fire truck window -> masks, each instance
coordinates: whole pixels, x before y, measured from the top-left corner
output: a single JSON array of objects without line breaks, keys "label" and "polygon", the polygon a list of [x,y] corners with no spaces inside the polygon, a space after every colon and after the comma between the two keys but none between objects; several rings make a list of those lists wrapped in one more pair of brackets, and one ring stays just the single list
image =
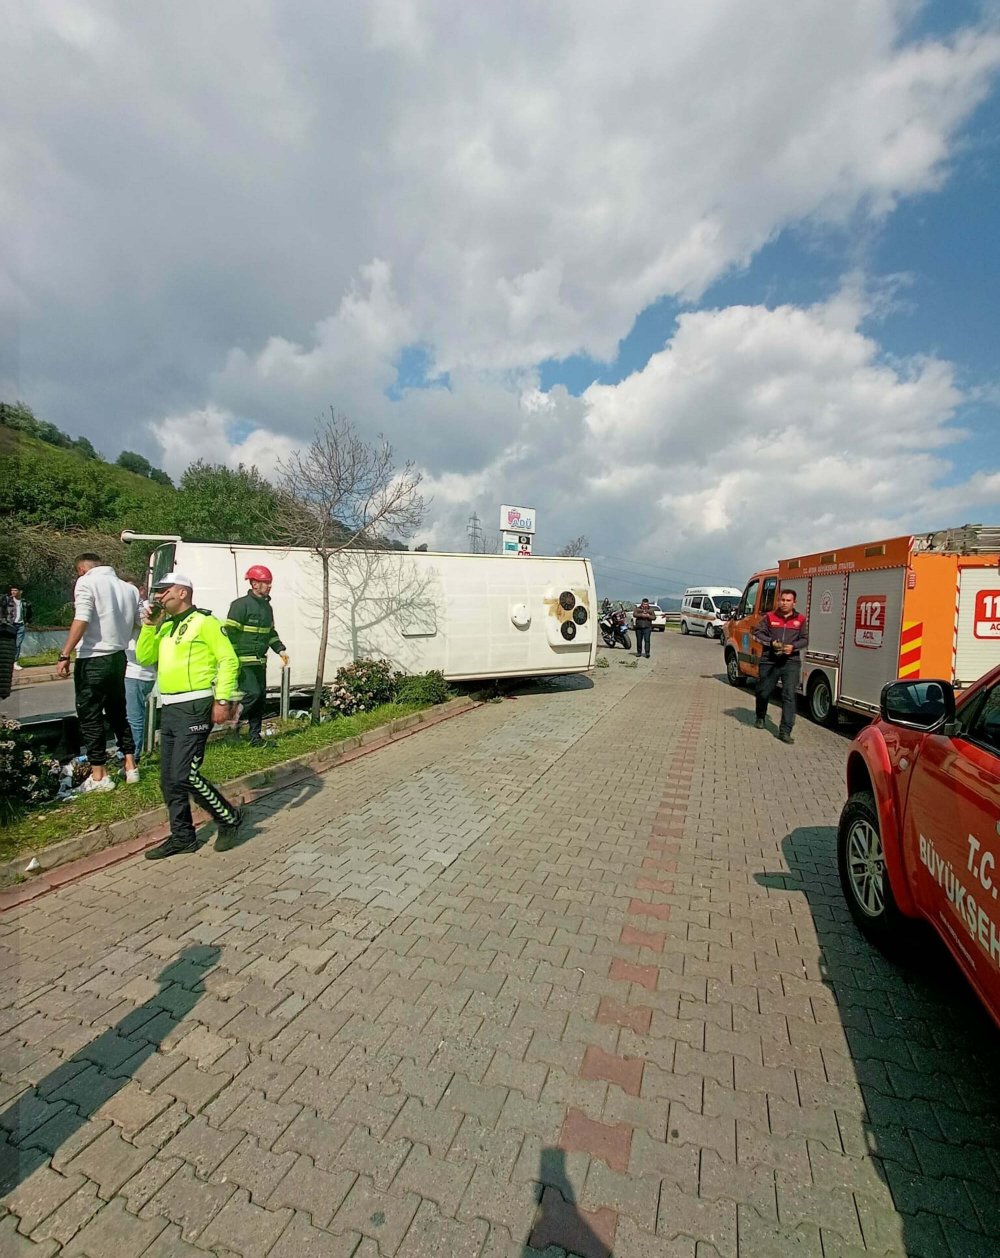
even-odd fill
[{"label": "fire truck window", "polygon": [[745,617],[753,612],[759,586],[759,581],[754,580],[748,585],[745,591],[737,613],[738,618]]},{"label": "fire truck window", "polygon": [[762,614],[772,610],[774,605],[777,582],[777,578],[768,578],[764,584],[762,602],[760,610]]},{"label": "fire truck window", "polygon": [[1000,684],[992,688],[983,701],[978,704],[978,710],[973,717],[966,736],[972,741],[977,742],[1000,755]]}]

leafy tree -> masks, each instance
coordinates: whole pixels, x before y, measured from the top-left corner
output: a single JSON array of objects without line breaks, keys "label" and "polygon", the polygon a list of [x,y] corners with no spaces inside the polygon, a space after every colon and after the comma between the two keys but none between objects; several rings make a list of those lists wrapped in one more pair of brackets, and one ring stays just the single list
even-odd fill
[{"label": "leafy tree", "polygon": [[101,456],[89,440],[84,437],[77,437],[72,444],[72,448],[81,454],[86,458],[93,460],[100,460]]},{"label": "leafy tree", "polygon": [[158,468],[152,467],[149,473],[149,478],[156,483],[174,488],[173,481],[165,472]]},{"label": "leafy tree", "polygon": [[220,464],[211,464],[198,460],[187,468],[180,480],[180,494],[176,502],[173,529],[184,536],[205,541],[229,541],[250,544],[267,544],[279,540],[280,531],[276,523],[280,495],[254,466],[239,465],[236,469]]},{"label": "leafy tree", "polygon": [[129,451],[122,451],[116,461],[116,465],[134,473],[148,478],[153,470],[151,465],[145,457],[137,453]]},{"label": "leafy tree", "polygon": [[330,621],[330,574],[333,558],[348,547],[370,546],[387,532],[408,534],[421,523],[425,506],[418,492],[422,476],[409,460],[401,470],[396,468],[392,447],[381,437],[373,444],[366,443],[346,418],[331,411],[328,419],[318,424],[315,436],[307,450],[297,452],[278,464],[279,509],[277,519],[280,544],[309,547],[321,562],[322,590],[320,637],[312,711],[313,723],[319,721]]}]

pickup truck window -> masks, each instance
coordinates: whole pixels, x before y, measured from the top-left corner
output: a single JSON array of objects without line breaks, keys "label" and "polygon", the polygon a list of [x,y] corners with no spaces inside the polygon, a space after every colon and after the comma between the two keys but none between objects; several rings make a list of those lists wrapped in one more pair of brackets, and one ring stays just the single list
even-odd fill
[{"label": "pickup truck window", "polygon": [[1000,755],[1000,685],[991,688],[979,701],[969,723],[966,727],[966,737],[971,740]]}]

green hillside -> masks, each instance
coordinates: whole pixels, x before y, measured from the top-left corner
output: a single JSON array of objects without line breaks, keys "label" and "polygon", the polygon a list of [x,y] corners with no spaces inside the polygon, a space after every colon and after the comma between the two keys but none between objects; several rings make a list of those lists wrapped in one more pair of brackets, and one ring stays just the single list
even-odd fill
[{"label": "green hillside", "polygon": [[173,515],[178,495],[175,489],[101,460],[88,457],[74,449],[59,448],[18,431],[0,425],[0,514],[22,525],[34,525],[57,530],[85,529],[116,534],[124,528],[140,524],[144,531],[159,531]]}]

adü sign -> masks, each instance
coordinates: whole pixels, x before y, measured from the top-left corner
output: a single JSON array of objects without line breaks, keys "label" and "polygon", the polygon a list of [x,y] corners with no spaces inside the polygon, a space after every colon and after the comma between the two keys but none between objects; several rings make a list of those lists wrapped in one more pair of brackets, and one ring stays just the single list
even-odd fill
[{"label": "ad\u00fc sign", "polygon": [[533,534],[536,530],[536,513],[534,508],[506,505],[502,505],[500,509],[500,528],[502,532],[513,532],[521,534]]}]

